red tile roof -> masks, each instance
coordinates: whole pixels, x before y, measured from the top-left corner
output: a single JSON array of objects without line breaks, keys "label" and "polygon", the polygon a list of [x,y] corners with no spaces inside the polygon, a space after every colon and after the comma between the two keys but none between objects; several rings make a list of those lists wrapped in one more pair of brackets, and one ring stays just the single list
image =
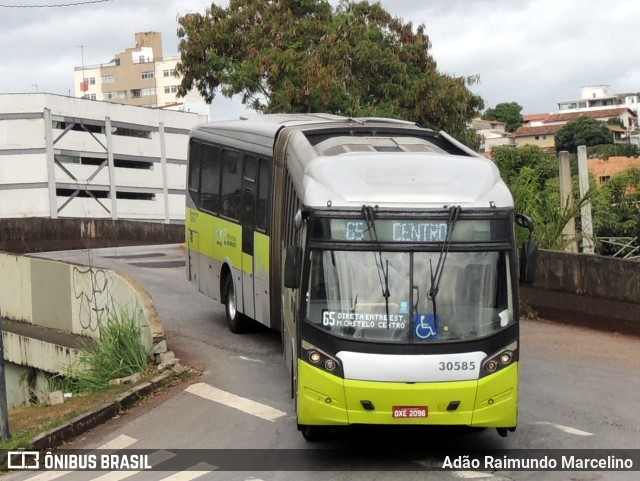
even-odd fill
[{"label": "red tile roof", "polygon": [[523,120],[525,123],[535,121],[542,121],[546,119],[549,115],[548,113],[541,113],[539,114],[531,114],[525,115],[523,116]]},{"label": "red tile roof", "polygon": [[619,108],[616,108],[597,110],[570,112],[555,114],[549,114],[542,122],[566,122],[580,116],[588,116],[594,118],[616,117],[626,112],[628,112],[635,116],[635,114],[630,109],[623,107]]},{"label": "red tile roof", "polygon": [[564,126],[563,124],[552,124],[550,125],[546,125],[530,127],[521,127],[516,130],[514,134],[515,137],[519,137],[541,135],[545,135],[554,134]]}]

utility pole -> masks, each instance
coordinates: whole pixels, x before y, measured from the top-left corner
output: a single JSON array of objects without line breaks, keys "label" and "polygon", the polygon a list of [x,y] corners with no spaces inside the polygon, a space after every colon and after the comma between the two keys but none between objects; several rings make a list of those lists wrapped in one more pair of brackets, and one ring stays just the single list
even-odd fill
[{"label": "utility pole", "polygon": [[81,88],[82,96],[84,99],[85,95],[85,90],[83,90],[85,87],[86,77],[85,79],[84,58],[84,45],[79,45],[81,46],[77,46],[81,49],[81,59],[82,79]]}]

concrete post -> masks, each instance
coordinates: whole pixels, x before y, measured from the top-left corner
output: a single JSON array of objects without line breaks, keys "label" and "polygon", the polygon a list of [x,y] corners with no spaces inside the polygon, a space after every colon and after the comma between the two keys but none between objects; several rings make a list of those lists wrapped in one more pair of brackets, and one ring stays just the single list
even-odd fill
[{"label": "concrete post", "polygon": [[168,181],[167,165],[166,150],[166,140],[164,128],[164,123],[160,121],[159,126],[159,133],[161,153],[162,185],[163,198],[164,206],[164,222],[168,224],[170,221],[169,204]]},{"label": "concrete post", "polygon": [[[569,152],[565,151],[561,151],[559,155],[560,194],[561,204],[561,208],[563,212],[573,208],[572,183],[570,167],[570,163]],[[572,216],[565,225],[562,231],[562,236],[566,243],[565,251],[572,252],[577,252],[576,237],[575,220]]]},{"label": "concrete post", "polygon": [[115,167],[113,151],[112,126],[110,117],[105,117],[105,133],[107,146],[107,155],[110,190],[111,208],[112,220],[118,220],[117,199],[117,192],[115,174]]},{"label": "concrete post", "polygon": [[52,128],[51,110],[45,107],[44,112],[45,147],[46,156],[48,184],[50,219],[58,219],[58,212],[55,171],[54,142]]},{"label": "concrete post", "polygon": [[3,332],[4,332],[2,319],[0,319],[0,395],[0,440],[5,441],[11,437],[9,428],[6,381],[4,353]]},{"label": "concrete post", "polygon": [[[588,201],[581,206],[581,220],[582,242],[582,249],[583,253],[594,254],[594,237],[592,220],[591,203]],[[587,147],[583,145],[578,147],[578,166],[579,178],[580,195],[583,199],[589,190],[589,184],[587,160]]]}]

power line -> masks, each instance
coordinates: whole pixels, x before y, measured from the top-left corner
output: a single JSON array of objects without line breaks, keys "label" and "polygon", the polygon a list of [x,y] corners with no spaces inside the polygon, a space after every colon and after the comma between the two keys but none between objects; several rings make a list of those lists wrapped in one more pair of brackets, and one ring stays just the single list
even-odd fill
[{"label": "power line", "polygon": [[75,2],[71,3],[57,4],[44,4],[20,5],[16,5],[0,4],[0,8],[55,8],[76,6],[109,2],[115,0],[85,0],[83,1]]}]

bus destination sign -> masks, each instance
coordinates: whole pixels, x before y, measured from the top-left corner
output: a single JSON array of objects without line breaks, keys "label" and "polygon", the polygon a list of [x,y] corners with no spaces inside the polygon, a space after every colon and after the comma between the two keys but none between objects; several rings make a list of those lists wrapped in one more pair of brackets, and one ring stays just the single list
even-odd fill
[{"label": "bus destination sign", "polygon": [[[345,242],[371,242],[377,239],[379,242],[417,244],[440,243],[446,242],[450,227],[446,220],[402,219],[375,219],[375,235],[372,229],[365,219],[318,219],[314,232],[314,238],[318,240],[329,240]],[[459,220],[451,232],[451,242],[462,242],[487,241],[492,240],[492,228],[497,226],[496,222],[504,223],[508,220],[468,219],[470,220]],[[497,234],[499,241],[508,236],[501,232]]]}]

